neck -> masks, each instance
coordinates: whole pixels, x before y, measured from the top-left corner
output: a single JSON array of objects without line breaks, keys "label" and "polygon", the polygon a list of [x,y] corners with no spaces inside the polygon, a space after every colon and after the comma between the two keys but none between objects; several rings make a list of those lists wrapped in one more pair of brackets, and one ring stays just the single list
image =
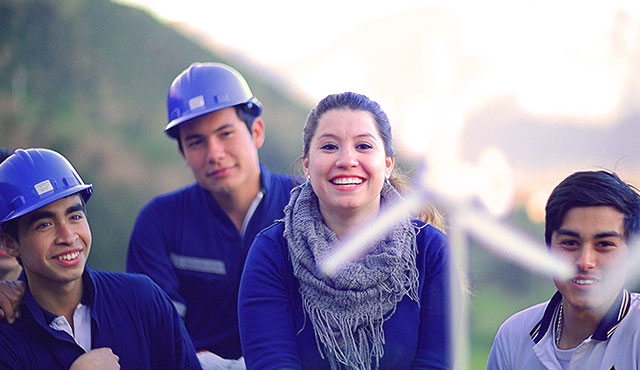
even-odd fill
[{"label": "neck", "polygon": [[221,193],[212,193],[211,195],[227,214],[239,231],[241,231],[242,224],[252,202],[253,202],[261,188],[260,175],[258,171],[254,179],[243,185],[238,189],[231,192]]},{"label": "neck", "polygon": [[73,326],[73,313],[76,307],[81,301],[83,290],[83,284],[82,277],[65,283],[53,282],[50,280],[39,279],[26,271],[30,291],[37,303],[42,307],[57,316],[64,315],[68,322]]},{"label": "neck", "polygon": [[372,213],[370,209],[366,212],[336,212],[324,211],[320,206],[320,211],[323,217],[325,224],[337,235],[338,239],[343,240],[352,235],[355,230],[357,230],[359,226],[365,224],[378,214],[379,207]]},{"label": "neck", "polygon": [[560,339],[558,344],[558,348],[563,349],[569,349],[577,347],[581,343],[592,335],[595,331],[603,318],[606,311],[592,309],[584,310],[578,309],[565,302],[563,304],[563,315],[561,333]]}]

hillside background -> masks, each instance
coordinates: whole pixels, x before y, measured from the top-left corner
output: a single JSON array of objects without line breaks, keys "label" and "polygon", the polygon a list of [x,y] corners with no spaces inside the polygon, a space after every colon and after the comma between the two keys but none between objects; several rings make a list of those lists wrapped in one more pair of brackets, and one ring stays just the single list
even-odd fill
[{"label": "hillside background", "polygon": [[[167,88],[176,75],[194,61],[217,61],[234,65],[247,79],[255,95],[264,103],[267,140],[260,152],[260,159],[274,172],[293,173],[292,164],[300,153],[302,125],[311,106],[309,99],[286,86],[274,72],[215,49],[192,34],[181,33],[144,12],[105,0],[0,0],[0,146],[9,148],[44,147],[55,149],[69,158],[86,182],[94,183],[95,192],[87,206],[93,234],[93,245],[89,263],[93,268],[124,272],[128,240],[138,210],[153,196],[192,182],[191,172],[183,164],[175,143],[162,132],[166,119],[165,103]],[[487,144],[501,148],[524,179],[534,179],[544,172],[553,184],[566,175],[571,158],[612,169],[618,164],[634,179],[640,171],[630,164],[640,159],[637,109],[632,103],[626,114],[611,126],[598,126],[578,130],[568,122],[559,122],[530,116],[519,110],[516,104],[506,99],[480,109],[471,117],[463,136],[465,157],[474,159]],[[554,290],[548,278],[537,276],[488,254],[483,248],[472,248],[470,257],[473,369],[483,369],[492,339],[499,324],[513,312],[549,297]],[[542,226],[529,220],[522,204],[518,204],[508,219],[535,239],[542,240]],[[391,68],[382,68],[375,72],[383,79]],[[399,43],[396,48],[409,50],[411,46]],[[577,144],[567,145],[569,137],[577,139]],[[401,163],[411,170],[411,159]]]},{"label": "hillside background", "polygon": [[[59,151],[70,159],[86,182],[94,183],[95,192],[88,206],[94,237],[94,246],[90,259],[91,265],[97,268],[123,271],[129,235],[138,210],[154,195],[192,182],[191,171],[183,164],[175,143],[162,132],[167,120],[165,105],[168,86],[176,75],[194,61],[228,61],[160,23],[142,11],[114,4],[106,0],[79,1],[67,0],[58,1],[0,0],[0,146],[9,148],[46,147]],[[237,66],[265,107],[264,114],[267,140],[260,152],[261,159],[274,171],[289,173],[301,147],[299,136],[309,107],[265,81],[260,75]]]}]

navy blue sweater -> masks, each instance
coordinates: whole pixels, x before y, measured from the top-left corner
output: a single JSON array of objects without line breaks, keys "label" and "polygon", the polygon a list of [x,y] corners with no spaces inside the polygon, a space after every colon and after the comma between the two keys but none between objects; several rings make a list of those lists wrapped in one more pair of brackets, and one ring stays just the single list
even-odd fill
[{"label": "navy blue sweater", "polygon": [[[240,331],[245,361],[248,369],[329,369],[329,363],[320,357],[311,322],[305,316],[298,281],[294,275],[286,241],[283,235],[284,222],[279,222],[258,235],[250,251],[242,278],[239,296],[239,317]],[[417,236],[417,267],[419,274],[419,304],[405,296],[397,305],[395,313],[383,324],[385,338],[384,355],[380,362],[380,369],[447,369],[451,367],[450,356],[448,285],[448,249],[445,236],[435,228],[419,223],[424,226]]]}]

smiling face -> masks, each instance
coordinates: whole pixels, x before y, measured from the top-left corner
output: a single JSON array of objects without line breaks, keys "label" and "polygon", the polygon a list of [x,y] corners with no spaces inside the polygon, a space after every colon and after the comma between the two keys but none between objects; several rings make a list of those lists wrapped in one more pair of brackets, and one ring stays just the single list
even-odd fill
[{"label": "smiling face", "polygon": [[358,110],[334,109],[326,112],[319,119],[317,128],[311,140],[308,154],[303,160],[303,168],[310,177],[311,185],[319,200],[320,211],[325,218],[332,215],[352,215],[356,214],[371,215],[378,213],[380,205],[380,193],[385,179],[393,169],[394,161],[393,157],[386,156],[382,139],[378,133],[374,119],[369,112]]},{"label": "smiling face", "polygon": [[258,155],[257,151],[264,142],[264,125],[261,119],[256,119],[253,123],[251,133],[247,128],[246,124],[239,118],[234,107],[229,107],[193,119],[180,126],[180,138],[185,162],[191,169],[195,178],[199,185],[210,192],[215,199],[218,195],[224,197],[231,193],[238,191],[252,191],[259,186],[260,174]]},{"label": "smiling face", "polygon": [[5,237],[4,241],[10,254],[15,257],[20,257],[26,274],[31,287],[47,287],[66,284],[77,281],[81,278],[91,247],[91,233],[80,196],[76,194],[56,201],[20,217],[17,221],[18,241],[12,238]]},{"label": "smiling face", "polygon": [[596,309],[603,313],[614,301],[624,282],[620,281],[614,284],[617,289],[609,289],[605,292],[598,290],[601,282],[621,261],[629,252],[625,239],[624,232],[623,214],[614,208],[607,206],[573,207],[566,213],[559,229],[553,232],[551,239],[551,252],[573,264],[577,270],[577,274],[569,281],[554,279],[555,284],[562,295],[565,305],[570,305],[572,309],[583,311]]}]

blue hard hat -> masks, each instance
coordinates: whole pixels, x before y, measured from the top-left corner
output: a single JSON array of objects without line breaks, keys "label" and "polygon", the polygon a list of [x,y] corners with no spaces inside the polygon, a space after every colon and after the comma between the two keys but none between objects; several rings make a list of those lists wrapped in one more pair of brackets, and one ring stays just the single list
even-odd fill
[{"label": "blue hard hat", "polygon": [[34,148],[25,150],[18,149],[4,161],[0,165],[0,224],[17,218],[72,194],[80,193],[86,203],[92,193],[92,185],[84,183],[81,178],[68,160],[57,152],[47,149]]},{"label": "blue hard hat", "polygon": [[194,63],[176,77],[170,86],[167,97],[168,124],[164,128],[165,133],[173,138],[178,138],[178,131],[175,127],[186,121],[218,110],[241,104],[245,104],[252,114],[257,117],[262,113],[262,104],[253,95],[247,83],[240,73],[229,66],[219,63]]}]

